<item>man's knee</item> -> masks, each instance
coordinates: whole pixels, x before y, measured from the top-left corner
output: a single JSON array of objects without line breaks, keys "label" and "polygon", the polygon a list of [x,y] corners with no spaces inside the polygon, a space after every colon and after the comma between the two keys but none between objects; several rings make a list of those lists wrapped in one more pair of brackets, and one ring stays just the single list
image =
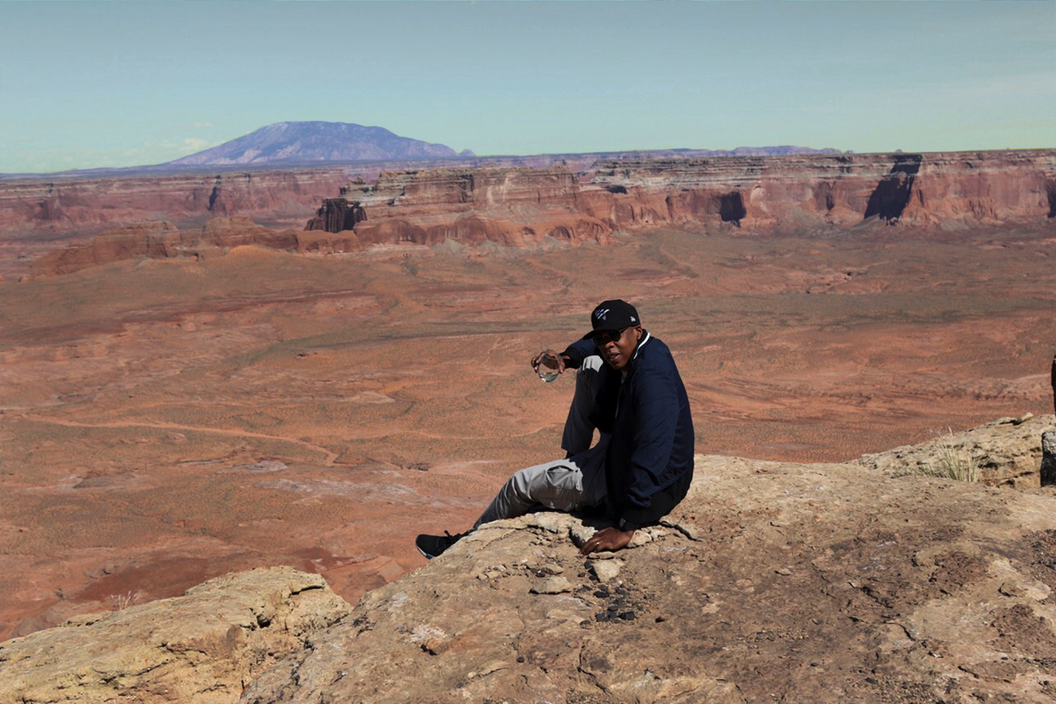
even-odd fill
[{"label": "man's knee", "polygon": [[508,480],[505,488],[521,500],[544,505],[550,508],[569,509],[581,502],[583,491],[581,473],[575,465],[567,462],[556,462],[524,469],[517,472]]},{"label": "man's knee", "polygon": [[524,499],[529,499],[532,492],[532,488],[536,480],[536,467],[530,467],[516,472],[509,478],[504,486],[504,490],[511,492],[517,496]]}]

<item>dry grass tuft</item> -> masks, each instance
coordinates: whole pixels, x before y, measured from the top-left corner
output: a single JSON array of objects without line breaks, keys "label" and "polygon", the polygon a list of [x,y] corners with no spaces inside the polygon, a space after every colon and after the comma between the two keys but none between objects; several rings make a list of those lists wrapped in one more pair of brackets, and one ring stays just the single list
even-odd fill
[{"label": "dry grass tuft", "polygon": [[958,481],[975,482],[979,481],[979,470],[978,466],[967,449],[956,445],[951,428],[947,428],[947,433],[939,439],[939,457],[930,464],[927,474],[951,479]]},{"label": "dry grass tuft", "polygon": [[109,598],[114,610],[122,610],[131,607],[139,599],[139,595],[138,591],[134,592],[130,591],[125,594],[121,594],[111,595]]}]

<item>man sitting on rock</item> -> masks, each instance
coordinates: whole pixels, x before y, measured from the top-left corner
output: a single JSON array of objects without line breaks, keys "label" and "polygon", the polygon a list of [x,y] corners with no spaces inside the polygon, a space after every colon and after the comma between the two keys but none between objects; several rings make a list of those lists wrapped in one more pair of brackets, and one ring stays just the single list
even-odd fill
[{"label": "man sitting on rock", "polygon": [[[560,354],[548,349],[531,360],[537,371],[545,355],[556,357],[559,373],[570,367],[577,370],[576,388],[561,442],[567,458],[530,467],[513,474],[471,529],[492,521],[519,516],[541,507],[565,511],[602,511],[614,524],[598,531],[581,547],[581,554],[626,548],[638,528],[658,522],[686,496],[693,474],[694,430],[686,391],[668,347],[643,329],[636,308],[623,300],[605,300],[591,314],[592,330]],[[438,556],[467,534],[418,535],[415,546],[427,559]],[[595,428],[601,432],[598,443],[590,448]]]}]

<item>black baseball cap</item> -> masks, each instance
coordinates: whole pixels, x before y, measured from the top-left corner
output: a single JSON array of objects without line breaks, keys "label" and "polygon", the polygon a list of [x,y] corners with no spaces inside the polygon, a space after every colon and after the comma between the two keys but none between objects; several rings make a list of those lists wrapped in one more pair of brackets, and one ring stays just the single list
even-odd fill
[{"label": "black baseball cap", "polygon": [[595,307],[591,315],[592,330],[584,335],[581,339],[588,339],[600,331],[614,331],[641,325],[640,319],[637,311],[634,306],[620,299],[604,301]]}]

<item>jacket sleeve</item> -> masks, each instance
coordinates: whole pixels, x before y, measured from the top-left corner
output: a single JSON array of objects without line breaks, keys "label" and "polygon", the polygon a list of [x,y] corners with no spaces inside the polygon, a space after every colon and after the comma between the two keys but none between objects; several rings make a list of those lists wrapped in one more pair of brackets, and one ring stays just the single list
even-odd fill
[{"label": "jacket sleeve", "polygon": [[589,340],[578,340],[569,345],[561,354],[568,357],[567,367],[575,369],[579,368],[585,358],[596,353],[595,345]]},{"label": "jacket sleeve", "polygon": [[630,466],[631,474],[627,497],[628,504],[619,518],[622,526],[635,527],[654,522],[664,515],[670,507],[654,506],[654,499],[661,488],[662,477],[671,457],[679,418],[679,399],[674,369],[643,369],[635,377],[635,425]]}]

